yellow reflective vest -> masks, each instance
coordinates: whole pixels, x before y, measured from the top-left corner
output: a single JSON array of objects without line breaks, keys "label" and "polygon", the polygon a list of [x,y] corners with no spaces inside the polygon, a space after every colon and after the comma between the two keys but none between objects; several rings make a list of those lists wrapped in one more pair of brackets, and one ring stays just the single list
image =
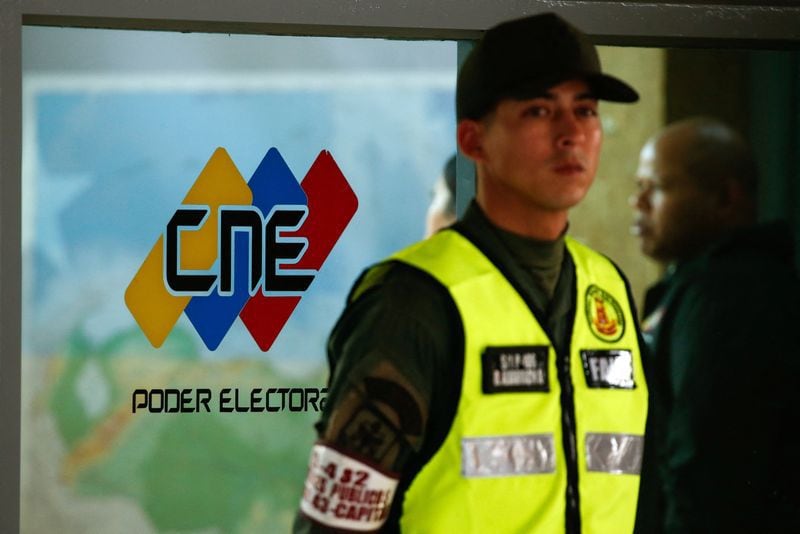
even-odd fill
[{"label": "yellow reflective vest", "polygon": [[[522,297],[483,253],[457,231],[446,230],[393,256],[394,260],[405,262],[430,274],[448,289],[463,322],[465,351],[461,395],[452,426],[441,447],[415,477],[405,494],[401,519],[402,532],[449,533],[565,533],[568,488],[578,491],[581,532],[602,534],[632,532],[635,515],[647,404],[647,394],[636,327],[624,280],[608,259],[567,237],[566,246],[575,264],[577,296],[569,353],[558,360],[567,362],[560,371],[551,341]],[[565,427],[572,427],[575,439],[564,439]],[[567,453],[573,442],[576,454]]]}]

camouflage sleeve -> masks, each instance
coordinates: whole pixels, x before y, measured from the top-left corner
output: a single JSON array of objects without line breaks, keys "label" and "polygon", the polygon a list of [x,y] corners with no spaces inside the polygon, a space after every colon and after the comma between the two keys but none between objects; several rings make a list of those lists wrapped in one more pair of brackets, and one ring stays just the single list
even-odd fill
[{"label": "camouflage sleeve", "polygon": [[[390,272],[380,285],[362,296],[346,309],[331,336],[328,347],[331,366],[328,400],[317,428],[319,440],[400,478],[404,475],[425,442],[434,385],[441,377],[441,364],[452,349],[452,332],[449,332],[442,294],[432,288],[433,280],[400,272]],[[323,532],[327,529],[299,514],[294,532]]]},{"label": "camouflage sleeve", "polygon": [[401,472],[404,464],[409,455],[419,448],[428,414],[427,391],[423,392],[425,386],[416,385],[407,379],[390,358],[374,352],[366,357],[370,367],[350,370],[351,377],[346,377],[338,396],[334,399],[327,423],[320,429],[319,436],[322,441],[335,444],[347,450],[368,458],[389,471]]}]

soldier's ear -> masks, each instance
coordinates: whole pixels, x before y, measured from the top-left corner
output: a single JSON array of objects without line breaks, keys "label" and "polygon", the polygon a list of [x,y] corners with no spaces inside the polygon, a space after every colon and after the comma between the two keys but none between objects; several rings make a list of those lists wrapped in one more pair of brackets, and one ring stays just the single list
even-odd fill
[{"label": "soldier's ear", "polygon": [[458,145],[462,153],[474,161],[479,161],[483,159],[484,152],[483,149],[483,134],[485,126],[482,122],[471,119],[462,119],[457,126],[457,139]]}]

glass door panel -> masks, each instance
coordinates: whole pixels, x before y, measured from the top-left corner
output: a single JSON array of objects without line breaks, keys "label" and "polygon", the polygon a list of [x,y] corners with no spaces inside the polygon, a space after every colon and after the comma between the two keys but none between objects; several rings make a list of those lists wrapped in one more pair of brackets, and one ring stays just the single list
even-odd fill
[{"label": "glass door panel", "polygon": [[27,27],[23,30],[23,186],[22,531],[34,533],[279,532],[288,530],[299,498],[327,377],[325,341],[361,269],[423,236],[431,187],[455,148],[454,92],[456,72],[456,43],[307,37],[217,35]]}]

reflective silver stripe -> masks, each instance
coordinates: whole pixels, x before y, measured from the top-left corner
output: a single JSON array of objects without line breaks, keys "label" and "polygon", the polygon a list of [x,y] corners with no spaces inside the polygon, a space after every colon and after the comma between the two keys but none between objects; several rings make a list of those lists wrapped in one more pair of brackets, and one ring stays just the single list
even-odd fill
[{"label": "reflective silver stripe", "polygon": [[587,433],[585,442],[587,470],[615,474],[640,474],[642,457],[644,441],[642,435],[603,433]]},{"label": "reflective silver stripe", "polygon": [[552,434],[532,434],[526,435],[499,436],[462,439],[462,475],[467,478],[480,477],[495,477],[534,474],[551,473],[555,471],[555,461],[554,438]]}]

